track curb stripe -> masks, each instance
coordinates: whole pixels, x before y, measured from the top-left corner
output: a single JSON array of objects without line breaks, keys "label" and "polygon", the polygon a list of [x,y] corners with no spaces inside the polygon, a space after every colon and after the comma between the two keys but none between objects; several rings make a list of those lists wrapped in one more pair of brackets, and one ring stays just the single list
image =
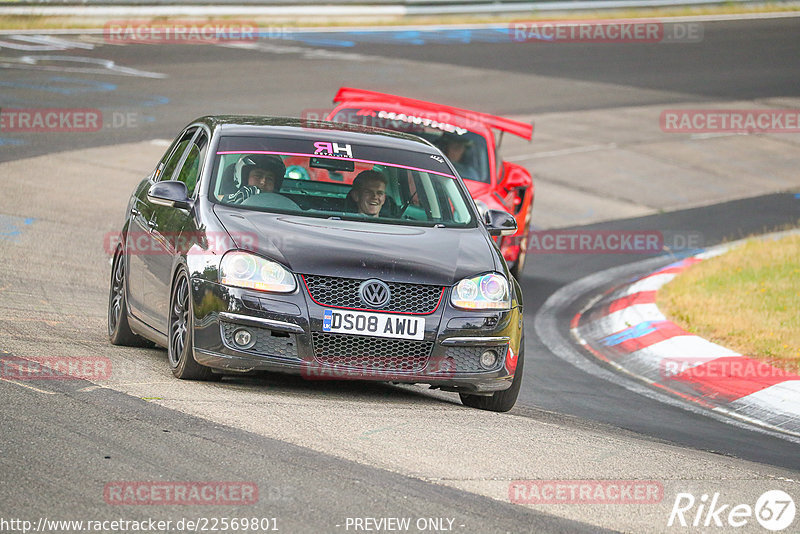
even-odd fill
[{"label": "track curb stripe", "polygon": [[572,335],[595,357],[618,368],[658,389],[713,410],[732,414],[754,422],[795,434],[800,433],[800,376],[748,357],[689,333],[665,318],[655,303],[658,290],[690,266],[730,250],[731,246],[727,245],[706,250],[618,286],[573,317],[570,327]]}]

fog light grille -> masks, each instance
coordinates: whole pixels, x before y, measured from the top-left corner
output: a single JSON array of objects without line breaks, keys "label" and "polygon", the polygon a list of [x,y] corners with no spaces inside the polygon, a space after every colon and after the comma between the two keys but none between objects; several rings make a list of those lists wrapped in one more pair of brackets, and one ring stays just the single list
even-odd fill
[{"label": "fog light grille", "polygon": [[[454,365],[454,373],[469,373],[492,372],[500,369],[505,358],[508,346],[506,345],[500,345],[498,346],[476,346],[454,347],[448,347],[445,352],[445,358],[452,358]],[[494,351],[497,355],[497,360],[494,366],[488,369],[483,367],[480,362],[481,355],[488,350]]]},{"label": "fog light grille", "polygon": [[276,333],[279,335],[274,335],[272,331],[268,329],[248,326],[246,330],[250,332],[254,340],[251,340],[252,347],[244,349],[237,344],[234,339],[235,333],[243,329],[242,325],[221,321],[220,323],[225,345],[232,349],[255,353],[260,355],[298,359],[297,342],[296,335],[292,334]]}]

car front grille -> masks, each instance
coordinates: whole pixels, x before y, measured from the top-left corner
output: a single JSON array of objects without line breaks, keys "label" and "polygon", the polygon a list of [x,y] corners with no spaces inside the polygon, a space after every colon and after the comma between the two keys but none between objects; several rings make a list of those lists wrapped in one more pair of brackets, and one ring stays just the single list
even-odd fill
[{"label": "car front grille", "polygon": [[385,371],[405,373],[418,372],[425,368],[434,344],[433,342],[372,337],[333,333],[312,332],[312,339],[315,358],[318,363],[325,365],[372,371]]},{"label": "car front grille", "polygon": [[391,295],[388,303],[380,309],[371,307],[362,302],[359,296],[359,287],[364,280],[313,275],[304,275],[303,279],[313,300],[324,306],[351,309],[373,309],[380,311],[403,313],[426,314],[433,313],[438,307],[443,291],[442,286],[387,282]]}]

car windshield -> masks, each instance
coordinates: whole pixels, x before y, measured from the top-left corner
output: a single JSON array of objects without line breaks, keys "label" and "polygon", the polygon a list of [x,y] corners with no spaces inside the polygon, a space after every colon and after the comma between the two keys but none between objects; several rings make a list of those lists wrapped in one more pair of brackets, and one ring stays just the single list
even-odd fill
[{"label": "car windshield", "polygon": [[331,121],[371,126],[410,133],[424,138],[439,148],[450,160],[462,178],[490,183],[490,174],[487,144],[483,136],[464,128],[449,124],[444,120],[435,120],[421,116],[371,109],[343,108],[337,112]]},{"label": "car windshield", "polygon": [[335,218],[391,224],[456,227],[474,227],[476,223],[468,199],[442,158],[433,154],[388,148],[303,139],[287,139],[227,136],[221,138],[215,161],[210,196],[212,201],[245,209],[327,218]]}]

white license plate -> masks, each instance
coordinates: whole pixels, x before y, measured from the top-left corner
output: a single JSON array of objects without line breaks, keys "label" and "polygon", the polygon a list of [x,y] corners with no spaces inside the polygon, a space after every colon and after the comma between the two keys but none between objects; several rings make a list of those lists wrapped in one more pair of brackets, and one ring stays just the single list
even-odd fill
[{"label": "white license plate", "polygon": [[361,335],[394,338],[422,340],[424,337],[425,319],[421,317],[388,314],[324,309],[323,326],[323,332],[355,334]]}]

